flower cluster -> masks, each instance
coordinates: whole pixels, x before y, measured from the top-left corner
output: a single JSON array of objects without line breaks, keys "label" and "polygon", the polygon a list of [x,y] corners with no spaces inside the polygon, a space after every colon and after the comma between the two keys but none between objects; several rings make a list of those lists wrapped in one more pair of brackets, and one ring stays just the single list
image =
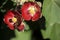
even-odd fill
[{"label": "flower cluster", "polygon": [[[3,19],[5,23],[7,24],[10,30],[18,29],[17,30],[22,31],[25,29],[25,24],[23,23],[24,20],[29,21],[31,20],[31,21],[36,21],[39,20],[40,17],[41,17],[41,9],[40,6],[36,2],[26,2],[21,6],[21,9],[19,10],[20,12],[18,12],[18,10],[17,11],[16,10],[14,11],[14,10],[10,10],[4,15],[4,19]],[[21,12],[21,13],[20,13]]]}]

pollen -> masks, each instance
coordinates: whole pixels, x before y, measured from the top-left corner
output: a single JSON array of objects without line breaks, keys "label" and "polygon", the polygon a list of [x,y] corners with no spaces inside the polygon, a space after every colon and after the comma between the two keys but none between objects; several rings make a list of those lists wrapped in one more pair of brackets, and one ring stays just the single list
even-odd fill
[{"label": "pollen", "polygon": [[17,22],[17,18],[13,17],[15,18],[12,18],[12,22],[16,23]]},{"label": "pollen", "polygon": [[30,8],[28,9],[30,14],[31,14],[32,17],[35,13],[36,12],[36,8],[34,6],[30,6],[32,7],[28,7]]}]

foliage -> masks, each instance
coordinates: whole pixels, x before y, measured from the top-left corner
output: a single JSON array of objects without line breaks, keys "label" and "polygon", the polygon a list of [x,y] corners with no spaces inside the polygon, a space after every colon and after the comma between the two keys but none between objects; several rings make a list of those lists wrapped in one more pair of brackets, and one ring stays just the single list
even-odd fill
[{"label": "foliage", "polygon": [[42,31],[44,38],[50,38],[52,40],[60,40],[60,35],[59,37],[60,33],[60,30],[59,32],[60,28],[59,25],[60,27],[60,0],[44,0],[43,9],[42,11],[44,16],[45,16],[46,20],[46,30],[44,31],[43,29]]}]

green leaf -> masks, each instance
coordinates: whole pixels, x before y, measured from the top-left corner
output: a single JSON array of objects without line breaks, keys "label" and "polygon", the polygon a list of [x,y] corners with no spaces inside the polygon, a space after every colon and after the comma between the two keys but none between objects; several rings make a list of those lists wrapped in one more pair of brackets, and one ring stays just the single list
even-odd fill
[{"label": "green leaf", "polygon": [[12,40],[31,40],[31,31],[27,31],[26,33],[26,31],[24,32],[20,31],[20,32],[17,30],[15,30],[16,38],[9,39]]},{"label": "green leaf", "polygon": [[[60,39],[59,37],[60,37],[58,34],[60,33],[59,31],[60,30],[59,27],[60,25],[59,24],[60,24],[60,0],[44,0],[44,3],[43,3],[43,9],[42,9],[42,12],[44,17],[45,16],[45,19],[46,19],[46,30],[42,30],[42,33],[44,38],[51,38],[51,40],[57,40],[57,39],[59,40]],[[54,39],[55,37],[56,39]],[[57,34],[57,33],[59,33]],[[53,35],[52,34],[53,34]],[[51,36],[52,35],[52,36]]]},{"label": "green leaf", "polygon": [[60,30],[59,32],[60,28],[60,24],[56,23],[53,25],[53,28],[50,36],[51,40],[60,40]]},{"label": "green leaf", "polygon": [[30,29],[28,24],[24,21],[25,27],[24,31],[25,29],[25,31],[29,31]]}]

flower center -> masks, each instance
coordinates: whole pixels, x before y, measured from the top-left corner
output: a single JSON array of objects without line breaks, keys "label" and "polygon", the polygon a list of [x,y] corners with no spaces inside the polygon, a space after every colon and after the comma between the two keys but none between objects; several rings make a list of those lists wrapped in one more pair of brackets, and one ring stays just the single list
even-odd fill
[{"label": "flower center", "polygon": [[17,18],[13,17],[15,18],[12,18],[12,22],[16,23],[17,22]]},{"label": "flower center", "polygon": [[29,6],[29,10],[28,8],[30,14],[31,14],[32,17],[34,15],[36,11],[36,7],[32,6],[30,8]]}]

